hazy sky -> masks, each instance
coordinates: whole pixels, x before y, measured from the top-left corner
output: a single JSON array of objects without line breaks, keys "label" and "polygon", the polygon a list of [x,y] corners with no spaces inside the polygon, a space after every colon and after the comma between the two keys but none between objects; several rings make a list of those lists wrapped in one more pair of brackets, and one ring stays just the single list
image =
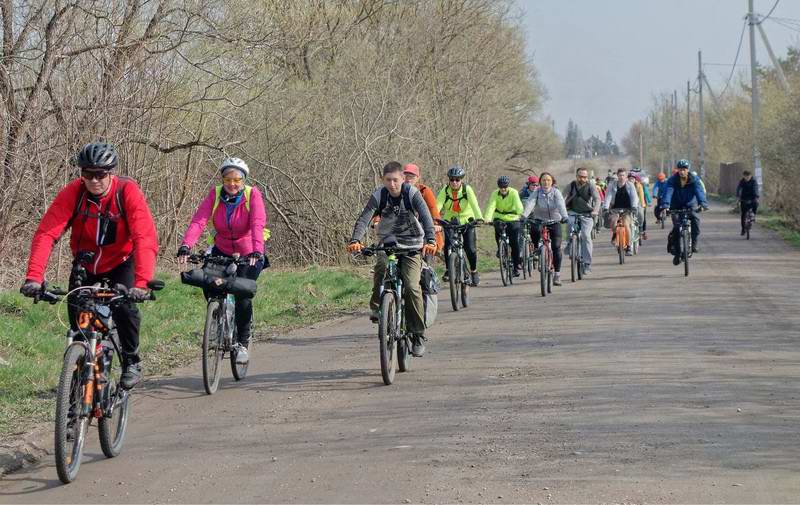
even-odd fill
[{"label": "hazy sky", "polygon": [[[528,39],[528,47],[549,96],[543,111],[555,119],[557,131],[563,136],[569,117],[578,123],[586,139],[592,134],[603,136],[609,128],[617,142],[634,121],[646,115],[654,92],[678,90],[680,100],[685,100],[687,79],[694,83],[697,76],[697,51],[702,49],[704,63],[733,63],[747,7],[747,0],[518,0],[525,13],[523,20]],[[763,25],[776,55],[782,58],[788,46],[800,44],[800,33],[766,19]],[[704,70],[716,94],[722,90],[732,67],[708,65]],[[771,17],[800,19],[800,0],[781,0]],[[746,29],[740,55],[738,71],[749,71],[749,35]],[[755,11],[765,16],[776,0],[755,0]],[[759,64],[768,63],[768,56],[756,31]]]}]

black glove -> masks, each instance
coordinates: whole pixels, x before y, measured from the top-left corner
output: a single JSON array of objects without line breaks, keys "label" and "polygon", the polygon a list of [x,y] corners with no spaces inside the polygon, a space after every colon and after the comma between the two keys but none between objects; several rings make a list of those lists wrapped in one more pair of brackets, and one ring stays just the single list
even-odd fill
[{"label": "black glove", "polygon": [[568,218],[562,218],[560,222],[560,223],[564,224],[568,223]]},{"label": "black glove", "polygon": [[256,262],[257,262],[264,259],[264,255],[260,252],[254,251],[247,256],[248,259],[252,259],[255,258]]},{"label": "black glove", "polygon": [[184,245],[181,245],[178,249],[177,254],[176,252],[176,257],[186,256],[190,256],[191,250],[188,246]]},{"label": "black glove", "polygon": [[149,290],[142,288],[133,287],[128,290],[128,297],[131,301],[136,302],[142,302],[150,299],[150,294]]},{"label": "black glove", "polygon": [[39,283],[31,280],[26,280],[20,289],[20,293],[27,297],[31,297],[32,298],[40,294],[43,286]]}]

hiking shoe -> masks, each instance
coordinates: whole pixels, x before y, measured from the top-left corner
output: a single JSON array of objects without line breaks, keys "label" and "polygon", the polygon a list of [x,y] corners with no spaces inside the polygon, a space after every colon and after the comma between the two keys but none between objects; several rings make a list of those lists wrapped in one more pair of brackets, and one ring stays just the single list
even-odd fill
[{"label": "hiking shoe", "polygon": [[480,282],[480,277],[478,272],[476,270],[475,272],[471,272],[472,281],[472,285],[474,286],[478,286]]},{"label": "hiking shoe", "polygon": [[630,247],[629,247],[625,249],[625,256],[633,256],[632,251]]},{"label": "hiking shoe", "polygon": [[562,284],[560,280],[560,273],[555,273],[553,279],[553,285],[556,286],[561,286]]},{"label": "hiking shoe", "polygon": [[142,368],[140,363],[130,364],[124,365],[122,374],[120,380],[120,384],[123,389],[131,389],[141,382],[143,375]]},{"label": "hiking shoe", "polygon": [[515,267],[513,273],[513,277],[520,277],[521,275],[521,271],[519,267]]},{"label": "hiking shoe", "polygon": [[584,267],[583,274],[584,276],[592,273],[591,265],[590,264],[586,264]]},{"label": "hiking shoe", "polygon": [[411,354],[415,357],[422,357],[424,354],[426,349],[425,347],[425,343],[427,340],[424,335],[415,335],[412,337],[412,341]]},{"label": "hiking shoe", "polygon": [[699,250],[696,244],[692,244],[691,248],[691,252],[694,253],[698,253],[699,251]]},{"label": "hiking shoe", "polygon": [[372,310],[370,315],[369,317],[371,322],[376,323],[380,322],[379,321],[380,315],[380,311],[376,309],[377,310]]},{"label": "hiking shoe", "polygon": [[678,265],[679,265],[681,261],[680,256],[676,255],[673,258],[673,265],[677,266]]},{"label": "hiking shoe", "polygon": [[238,365],[244,365],[248,364],[249,360],[249,355],[247,346],[243,344],[238,344],[235,353],[235,363]]},{"label": "hiking shoe", "polygon": [[642,232],[642,240],[648,240],[648,237],[647,232]]},{"label": "hiking shoe", "polygon": [[743,228],[740,233],[740,236],[744,236],[746,232]]}]

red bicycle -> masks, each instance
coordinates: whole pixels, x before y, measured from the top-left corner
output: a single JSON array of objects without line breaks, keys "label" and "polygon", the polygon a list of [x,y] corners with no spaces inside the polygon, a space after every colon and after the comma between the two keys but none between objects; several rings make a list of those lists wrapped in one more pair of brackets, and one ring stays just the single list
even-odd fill
[{"label": "red bicycle", "polygon": [[538,268],[540,275],[540,283],[541,293],[543,297],[552,292],[552,286],[553,276],[555,272],[553,258],[552,248],[549,229],[549,226],[560,223],[558,220],[534,220],[534,226],[537,226],[540,234],[540,242],[537,249],[538,260]]}]

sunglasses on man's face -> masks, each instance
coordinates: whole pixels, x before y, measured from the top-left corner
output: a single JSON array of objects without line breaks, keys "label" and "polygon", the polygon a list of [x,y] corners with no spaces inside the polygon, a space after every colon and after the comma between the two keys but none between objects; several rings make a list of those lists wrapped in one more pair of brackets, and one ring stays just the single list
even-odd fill
[{"label": "sunglasses on man's face", "polygon": [[108,171],[87,171],[81,170],[81,177],[86,180],[96,180],[98,181],[103,180],[108,177],[109,173]]},{"label": "sunglasses on man's face", "polygon": [[463,179],[459,178],[449,178],[450,182],[459,182]]}]

